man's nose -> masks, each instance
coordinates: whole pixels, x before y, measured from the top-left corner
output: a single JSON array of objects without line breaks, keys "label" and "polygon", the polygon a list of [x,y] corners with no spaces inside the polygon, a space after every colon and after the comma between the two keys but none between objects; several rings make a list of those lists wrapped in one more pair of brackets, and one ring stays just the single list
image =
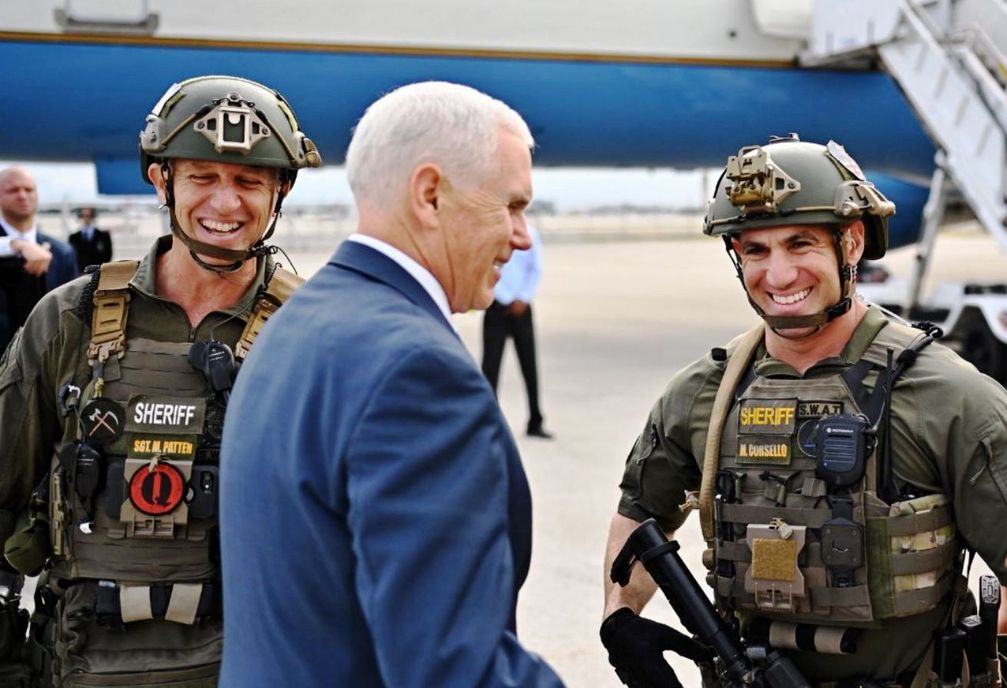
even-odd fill
[{"label": "man's nose", "polygon": [[224,183],[219,185],[212,195],[212,203],[214,208],[219,211],[228,212],[237,209],[241,204],[241,198],[236,188],[232,184]]},{"label": "man's nose", "polygon": [[777,288],[782,288],[789,285],[796,279],[798,272],[797,267],[793,260],[783,252],[772,252],[770,256],[767,269],[766,281],[769,286]]},{"label": "man's nose", "polygon": [[516,219],[514,223],[511,244],[515,250],[528,250],[532,245],[532,240],[525,216],[522,212]]}]

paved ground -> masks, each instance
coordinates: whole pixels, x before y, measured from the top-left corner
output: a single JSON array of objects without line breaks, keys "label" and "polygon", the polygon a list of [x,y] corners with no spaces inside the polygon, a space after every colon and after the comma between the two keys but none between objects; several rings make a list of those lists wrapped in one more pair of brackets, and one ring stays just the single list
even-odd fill
[{"label": "paved ground", "polygon": [[[623,461],[650,408],[673,371],[755,322],[719,240],[693,240],[604,243],[547,243],[545,247],[545,275],[535,309],[546,425],[557,435],[553,442],[523,437],[526,408],[515,355],[509,346],[501,378],[501,403],[518,439],[535,500],[535,545],[531,574],[523,591],[519,609],[519,635],[525,644],[546,657],[570,686],[619,687],[597,638],[602,602],[602,556],[609,520],[616,504]],[[969,232],[942,236],[937,247],[941,260],[933,272],[936,278],[1003,279],[1007,276],[1007,261],[987,239]],[[694,516],[680,533],[684,558],[701,578],[699,522]],[[475,356],[479,357],[481,313],[455,316],[456,325]],[[293,256],[303,272],[313,272],[328,256],[319,253]],[[646,611],[649,616],[671,622],[674,616],[663,599],[655,599]],[[913,255],[902,249],[887,261],[896,273],[905,273]],[[677,664],[684,686],[698,686],[698,675],[688,661]]]}]

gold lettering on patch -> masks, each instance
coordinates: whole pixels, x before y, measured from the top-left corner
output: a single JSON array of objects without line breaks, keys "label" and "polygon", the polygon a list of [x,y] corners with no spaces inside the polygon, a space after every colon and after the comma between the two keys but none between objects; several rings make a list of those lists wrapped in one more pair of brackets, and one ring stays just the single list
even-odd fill
[{"label": "gold lettering on patch", "polygon": [[739,438],[737,457],[739,462],[749,464],[765,463],[780,464],[789,464],[792,455],[789,440],[780,440],[776,438],[767,439],[757,435]]},{"label": "gold lettering on patch", "polygon": [[741,410],[741,424],[744,426],[779,426],[788,424],[792,422],[794,418],[794,409],[781,407],[750,407]]}]

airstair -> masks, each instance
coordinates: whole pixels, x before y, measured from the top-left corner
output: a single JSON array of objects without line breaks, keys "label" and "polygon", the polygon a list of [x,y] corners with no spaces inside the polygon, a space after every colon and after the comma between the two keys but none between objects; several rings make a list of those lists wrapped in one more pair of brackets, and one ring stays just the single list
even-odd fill
[{"label": "airstair", "polygon": [[[901,312],[912,315],[920,304],[920,292],[951,186],[955,187],[982,225],[1007,253],[1007,17],[1006,0],[814,0],[806,49],[798,61],[805,67],[860,67],[872,63],[884,69],[898,84],[938,149],[913,270]],[[958,297],[945,302],[946,328],[960,333],[966,355],[973,346],[973,361],[1007,383],[1007,299],[1004,285],[962,287]]]},{"label": "airstair", "polygon": [[942,154],[940,162],[979,220],[1007,252],[1007,92],[1007,4],[1002,0],[850,0],[816,2],[808,46],[800,61],[807,66],[833,65],[868,54],[877,56],[881,64],[901,88]]}]

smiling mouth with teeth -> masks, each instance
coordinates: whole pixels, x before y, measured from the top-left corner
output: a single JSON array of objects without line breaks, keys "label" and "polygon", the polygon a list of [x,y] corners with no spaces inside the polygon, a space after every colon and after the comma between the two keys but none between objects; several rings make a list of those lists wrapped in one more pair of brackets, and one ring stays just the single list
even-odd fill
[{"label": "smiling mouth with teeth", "polygon": [[202,227],[212,234],[230,234],[236,231],[242,227],[243,223],[239,222],[221,222],[209,220],[202,220],[200,223]]},{"label": "smiling mouth with teeth", "polygon": [[790,305],[804,300],[810,294],[811,290],[810,287],[790,295],[769,294],[774,302],[781,305]]}]

